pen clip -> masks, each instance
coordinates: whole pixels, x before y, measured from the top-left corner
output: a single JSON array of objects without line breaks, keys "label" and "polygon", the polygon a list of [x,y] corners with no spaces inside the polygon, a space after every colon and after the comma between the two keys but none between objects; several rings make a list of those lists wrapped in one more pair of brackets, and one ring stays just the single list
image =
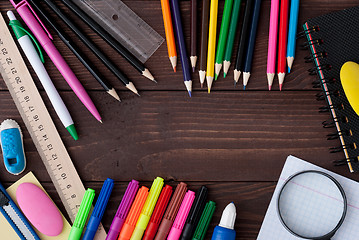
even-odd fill
[{"label": "pen clip", "polygon": [[32,7],[28,2],[27,0],[24,0],[17,4],[16,4],[14,0],[10,0],[13,5],[14,6],[16,10],[20,7],[26,7],[26,6],[30,9],[33,14],[44,30],[47,34],[50,39],[53,40],[53,38],[52,36],[46,27],[41,20]]},{"label": "pen clip", "polygon": [[42,63],[44,63],[44,57],[40,46],[36,40],[32,35],[30,32],[29,32],[24,28],[20,25],[15,22],[17,21],[10,21],[9,25],[12,26],[14,26],[20,29],[26,33],[32,40],[35,44],[38,50]]}]

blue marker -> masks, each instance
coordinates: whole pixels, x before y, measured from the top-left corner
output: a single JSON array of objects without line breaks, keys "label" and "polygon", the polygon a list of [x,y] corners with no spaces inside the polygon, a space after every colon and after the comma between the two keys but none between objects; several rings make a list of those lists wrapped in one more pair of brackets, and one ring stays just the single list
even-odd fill
[{"label": "blue marker", "polygon": [[289,28],[288,36],[287,51],[287,57],[288,73],[290,73],[294,60],[295,54],[296,44],[297,26],[298,22],[299,6],[300,0],[292,0],[291,3],[290,13]]},{"label": "blue marker", "polygon": [[109,178],[107,179],[106,179],[103,185],[100,193],[97,200],[94,208],[87,225],[86,230],[82,239],[85,240],[92,240],[94,237],[96,233],[102,218],[105,210],[112,191],[114,184],[114,180],[113,180]]},{"label": "blue marker", "polygon": [[236,234],[235,229],[234,231],[234,226],[236,218],[236,208],[233,202],[229,204],[228,204],[224,210],[222,214],[222,216],[219,225],[215,227],[212,237],[212,240],[235,240]]}]

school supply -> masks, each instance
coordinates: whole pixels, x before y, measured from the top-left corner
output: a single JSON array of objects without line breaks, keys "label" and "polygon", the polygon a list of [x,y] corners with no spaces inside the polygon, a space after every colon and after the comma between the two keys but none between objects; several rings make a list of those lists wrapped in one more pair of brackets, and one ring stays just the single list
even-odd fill
[{"label": "school supply", "polygon": [[205,238],[208,228],[213,216],[216,206],[215,202],[211,201],[209,201],[205,206],[204,210],[202,214],[199,222],[196,229],[193,237],[192,240],[202,240]]},{"label": "school supply", "polygon": [[155,236],[164,213],[166,209],[170,199],[173,191],[171,186],[167,185],[163,188],[163,189],[157,203],[150,220],[146,230],[142,239],[143,240],[153,240]]},{"label": "school supply", "polygon": [[91,18],[101,26],[106,31],[134,55],[138,59],[143,63],[147,61],[158,48],[160,47],[164,40],[157,32],[144,21],[125,4],[119,0],[109,0],[105,1],[89,0],[84,0],[80,1],[73,1],[80,8]]},{"label": "school supply", "polygon": [[279,7],[280,1],[278,0],[271,0],[270,22],[269,29],[268,45],[267,66],[267,74],[268,88],[270,92],[272,86],[275,75],[276,69],[277,50],[278,32],[278,21]]},{"label": "school supply", "polygon": [[202,3],[201,27],[201,37],[200,41],[201,47],[200,51],[199,68],[199,76],[201,87],[202,89],[205,80],[206,74],[207,55],[208,43],[209,20],[209,11],[210,1],[208,0],[203,0]]},{"label": "school supply", "polygon": [[197,0],[191,0],[191,13],[190,30],[191,34],[190,51],[190,59],[193,72],[195,72],[195,70],[197,59]]},{"label": "school supply", "polygon": [[184,83],[188,92],[190,97],[191,97],[192,93],[192,83],[190,70],[188,60],[186,47],[184,37],[181,19],[181,17],[178,0],[170,0],[170,1],[172,12],[174,19],[174,26],[177,39],[177,41],[180,53],[182,70],[183,71]]},{"label": "school supply", "polygon": [[177,56],[176,45],[174,36],[172,20],[170,7],[169,2],[169,0],[161,0],[161,4],[163,19],[165,31],[167,45],[168,55],[174,72],[176,72],[177,60]]},{"label": "school supply", "polygon": [[92,188],[88,188],[85,193],[81,202],[81,204],[77,214],[75,220],[68,238],[68,240],[80,240],[84,228],[90,211],[92,206],[92,202],[93,202],[95,196],[95,192]]},{"label": "school supply", "polygon": [[33,44],[29,34],[23,27],[21,23],[16,18],[12,11],[8,11],[7,14],[9,18],[10,24],[21,47],[32,67],[37,75],[49,98],[49,99],[62,123],[64,126],[75,140],[78,140],[78,135],[74,123],[68,110],[61,97],[55,87],[43,64],[43,56],[40,48],[37,43],[35,39],[34,40],[38,48],[37,50]]},{"label": "school supply", "polygon": [[101,117],[92,101],[84,88],[80,82],[65,61],[62,56],[54,45],[52,41],[52,37],[49,32],[43,24],[27,1],[28,0],[24,0],[20,2],[12,0],[10,1],[39,42],[51,59],[71,88],[77,96],[97,120],[101,122]]},{"label": "school supply", "polygon": [[107,178],[104,182],[100,193],[97,200],[94,208],[87,224],[85,233],[84,234],[82,239],[85,240],[90,240],[94,239],[94,237],[97,231],[99,226],[105,210],[111,194],[114,184],[114,180]]},{"label": "school supply", "polygon": [[223,64],[224,79],[225,78],[227,74],[231,64],[231,59],[233,50],[234,42],[237,32],[237,28],[239,16],[240,12],[241,0],[234,0],[232,14],[230,22],[229,30],[225,50]]},{"label": "school supply", "polygon": [[215,54],[217,27],[218,2],[218,0],[211,0],[210,9],[209,31],[208,38],[207,66],[206,71],[206,76],[208,91],[208,93],[210,93],[213,81],[214,75]]},{"label": "school supply", "polygon": [[182,202],[187,190],[187,184],[183,182],[180,182],[177,186],[172,198],[166,211],[163,218],[155,238],[155,240],[165,240],[171,228]]},{"label": "school supply", "polygon": [[236,231],[234,230],[234,226],[236,218],[236,208],[233,202],[229,204],[228,204],[224,210],[222,214],[221,219],[219,225],[215,227],[211,240],[220,240],[224,239],[229,240],[234,240],[236,236]]},{"label": "school supply", "polygon": [[181,240],[192,240],[193,235],[200,218],[203,211],[208,193],[208,189],[206,186],[202,186],[198,191],[196,194],[196,197],[189,213],[181,236]]},{"label": "school supply", "polygon": [[139,187],[139,182],[135,180],[132,180],[128,185],[128,186],[120,204],[117,211],[115,216],[112,222],[106,238],[106,240],[116,240],[118,237],[119,233],[120,233],[129,211],[131,206],[133,202],[137,191]]},{"label": "school supply", "polygon": [[148,224],[156,204],[162,189],[164,183],[164,179],[160,177],[157,177],[154,181],[152,185],[148,196],[142,210],[138,220],[135,228],[131,237],[131,240],[141,240],[145,230],[146,230]]},{"label": "school supply", "polygon": [[167,240],[176,240],[180,239],[180,236],[182,231],[189,212],[195,198],[195,194],[194,192],[189,190],[186,194],[184,198],[182,203],[175,220],[173,224],[170,232],[168,236]]},{"label": "school supply", "polygon": [[215,79],[216,81],[218,77],[221,70],[224,56],[225,48],[227,41],[228,33],[230,22],[231,14],[232,12],[233,0],[226,0],[224,6],[220,31],[218,39],[216,56],[215,63]]},{"label": "school supply", "polygon": [[55,23],[57,22],[50,20],[52,19],[48,17],[49,14],[46,15],[45,11],[42,10],[42,8],[39,8],[35,0],[35,2],[31,0],[30,1],[39,14],[46,22],[56,33],[62,41],[73,53],[86,68],[98,82],[104,89],[106,92],[116,99],[116,100],[121,101],[115,89],[114,88],[102,75],[84,54],[74,43],[70,38],[65,32],[60,30],[61,28]]},{"label": "school supply", "polygon": [[299,6],[300,0],[292,0],[291,3],[290,12],[289,27],[288,34],[287,53],[287,57],[288,73],[290,73],[294,60],[295,56],[296,44],[297,34],[297,30],[299,11]]},{"label": "school supply", "polygon": [[345,63],[344,63],[340,71],[340,78],[342,85],[342,87],[348,100],[348,101],[353,109],[358,116],[359,114],[359,64],[349,61]]},{"label": "school supply", "polygon": [[348,165],[350,172],[359,171],[359,150],[356,145],[359,141],[359,130],[357,126],[359,119],[346,97],[340,81],[340,69],[343,64],[348,61],[359,62],[359,45],[355,43],[359,42],[359,36],[357,33],[359,30],[359,26],[352,21],[359,16],[359,7],[354,7],[339,12],[335,12],[308,20],[303,26],[304,32],[307,42],[305,45],[309,47],[310,51],[310,56],[306,59],[314,61],[314,68],[310,70],[311,75],[317,73],[319,79],[314,82],[314,87],[322,87],[323,93],[318,95],[317,100],[326,99],[327,106],[320,109],[321,112],[330,112],[332,116],[333,120],[323,122],[323,127],[336,127],[336,133],[330,134],[327,139],[335,139],[339,138],[342,146],[335,147],[330,150],[333,152],[339,152],[343,149],[346,159],[335,161],[335,165]]},{"label": "school supply", "polygon": [[[127,48],[117,41],[103,28],[99,25],[97,21],[88,16],[83,10],[78,7],[84,3],[84,1],[80,1],[62,0],[62,2],[76,14],[80,18],[94,31],[100,36],[114,49],[123,57],[142,75],[152,81],[156,82],[149,70],[145,67],[143,63],[139,61],[136,57],[129,52]],[[110,1],[94,1],[93,3],[98,2],[96,3],[106,4],[109,11],[112,7],[108,5]],[[129,19],[125,19],[119,24],[124,25],[129,20],[133,19],[129,15]],[[123,13],[123,15],[117,15],[117,18],[121,18],[130,13]],[[139,25],[135,25],[134,28],[138,29],[142,27]],[[135,39],[127,39],[134,42]],[[114,15],[111,14],[106,16],[109,17]],[[119,3],[120,5],[120,1],[116,1]],[[149,35],[145,37],[150,37]]]},{"label": "school supply", "polygon": [[118,240],[129,240],[131,237],[136,226],[137,221],[141,213],[141,211],[145,203],[149,193],[148,190],[150,190],[146,187],[142,186],[137,193],[136,197],[132,205],[121,231],[119,235]]},{"label": "school supply", "polygon": [[[291,176],[299,172],[306,171],[318,171],[326,173],[335,179],[343,188],[347,199],[347,213],[342,225],[331,239],[334,240],[339,239],[352,240],[357,239],[357,233],[356,228],[359,217],[358,211],[359,207],[359,183],[349,179],[329,171],[293,156],[288,156],[283,168],[273,195],[257,238],[257,240],[278,239],[294,240],[301,239],[291,234],[281,223],[277,210],[277,202],[279,193],[285,181]],[[323,202],[323,211],[312,216],[300,217],[295,220],[298,226],[318,217],[321,218],[322,223],[326,223],[325,221],[326,217],[335,212],[335,209],[327,208]],[[320,195],[324,201],[333,200],[333,195],[329,194],[328,196]],[[311,184],[318,179],[313,177],[306,180],[308,184]],[[302,193],[311,191],[311,189],[301,187]],[[337,199],[335,205],[343,207],[343,204]],[[310,234],[316,231],[316,229],[314,229],[306,234]],[[329,225],[323,224],[322,227],[325,228]]]},{"label": "school supply", "polygon": [[282,87],[284,80],[287,68],[286,63],[287,41],[288,39],[288,16],[289,4],[289,0],[282,0],[280,4],[280,16],[279,27],[278,48],[278,69],[277,69],[279,85],[280,90],[282,90]]},{"label": "school supply", "polygon": [[23,138],[22,133],[20,127],[16,121],[11,119],[8,119],[3,121],[0,125],[0,141],[2,152],[5,167],[8,172],[14,175],[19,175],[25,170],[26,166],[26,161],[23,143]]}]

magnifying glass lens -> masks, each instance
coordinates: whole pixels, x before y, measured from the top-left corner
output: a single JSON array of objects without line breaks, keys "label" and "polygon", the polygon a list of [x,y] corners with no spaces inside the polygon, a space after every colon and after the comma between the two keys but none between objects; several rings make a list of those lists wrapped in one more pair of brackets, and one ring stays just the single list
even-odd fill
[{"label": "magnifying glass lens", "polygon": [[336,229],[341,223],[342,216],[345,216],[345,203],[344,198],[337,184],[330,178],[322,174],[314,172],[308,172],[297,175],[287,182],[287,183],[283,188],[278,199],[278,212],[281,218],[283,225],[291,232],[300,237],[310,239],[318,239],[336,230]]}]

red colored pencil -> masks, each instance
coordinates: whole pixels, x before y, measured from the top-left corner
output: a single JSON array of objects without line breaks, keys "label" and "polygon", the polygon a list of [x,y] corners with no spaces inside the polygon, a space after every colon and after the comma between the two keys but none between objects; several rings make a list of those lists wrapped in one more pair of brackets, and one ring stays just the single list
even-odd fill
[{"label": "red colored pencil", "polygon": [[280,90],[282,90],[282,87],[284,80],[286,72],[286,55],[287,45],[288,23],[288,16],[289,4],[289,0],[283,0],[281,1],[280,12],[280,23],[279,27],[278,54],[278,77]]}]

